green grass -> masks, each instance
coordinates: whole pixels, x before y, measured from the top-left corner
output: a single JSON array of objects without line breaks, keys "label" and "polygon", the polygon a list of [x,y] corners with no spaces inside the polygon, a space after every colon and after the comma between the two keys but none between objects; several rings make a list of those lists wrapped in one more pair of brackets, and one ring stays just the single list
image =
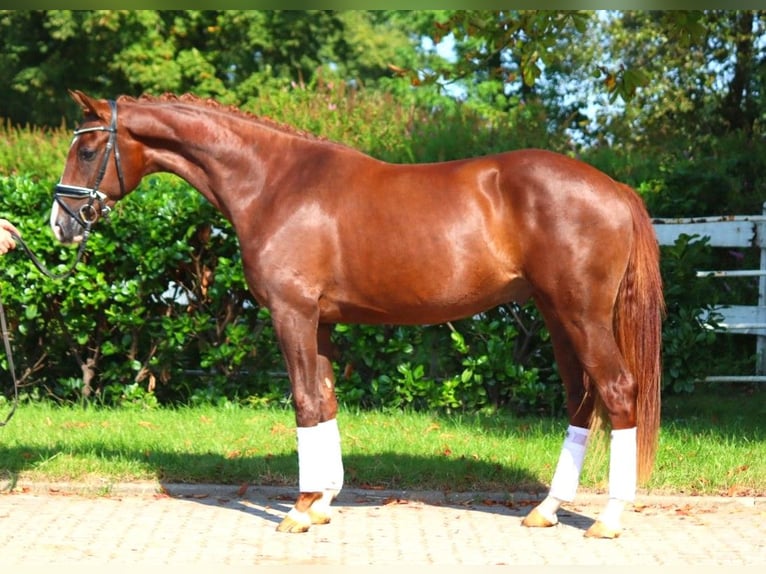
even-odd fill
[{"label": "green grass", "polygon": [[[297,465],[292,410],[205,407],[143,410],[62,407],[36,403],[22,405],[10,424],[0,430],[0,475],[7,481],[80,481],[112,484],[123,481],[206,482],[234,484],[297,485]],[[566,421],[562,419],[520,418],[508,414],[443,416],[420,413],[390,413],[343,410],[339,414],[348,487],[492,491],[545,490],[557,458]],[[701,494],[766,494],[766,391],[748,392],[721,388],[714,392],[666,400],[655,474],[646,489],[651,492]],[[590,456],[583,474],[583,488],[601,491],[606,485],[606,462]]]}]

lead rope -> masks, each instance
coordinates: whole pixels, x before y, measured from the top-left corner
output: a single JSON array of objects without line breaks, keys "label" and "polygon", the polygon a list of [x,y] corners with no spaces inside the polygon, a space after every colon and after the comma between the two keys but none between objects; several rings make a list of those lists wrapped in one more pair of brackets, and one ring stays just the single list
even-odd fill
[{"label": "lead rope", "polygon": [[48,278],[56,280],[62,280],[67,278],[73,274],[77,265],[81,260],[85,250],[87,241],[90,233],[91,223],[86,221],[86,225],[83,233],[83,237],[79,245],[75,260],[67,270],[59,274],[54,273],[47,268],[32,251],[31,249],[19,235],[11,232],[12,236],[16,242],[24,251],[38,270]]},{"label": "lead rope", "polygon": [[[8,364],[8,368],[12,376],[13,388],[13,398],[11,408],[4,420],[0,421],[0,427],[6,426],[16,412],[19,398],[19,392],[20,382],[17,377],[15,369],[4,307],[2,303],[2,298],[0,295],[0,328],[2,331],[2,337]],[[35,255],[19,235],[11,232],[12,237],[19,244],[35,266],[43,275],[55,280],[61,280],[71,276],[74,272],[77,265],[82,258],[90,231],[90,224],[88,224],[84,231],[83,238],[79,245],[77,254],[74,262],[65,272],[58,274],[51,272]]]}]

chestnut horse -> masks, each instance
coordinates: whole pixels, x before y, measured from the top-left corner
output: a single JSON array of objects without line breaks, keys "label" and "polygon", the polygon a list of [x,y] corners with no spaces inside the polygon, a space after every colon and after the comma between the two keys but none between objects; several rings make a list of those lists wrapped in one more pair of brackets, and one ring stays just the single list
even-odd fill
[{"label": "chestnut horse", "polygon": [[53,204],[50,223],[60,242],[76,242],[147,174],[166,171],[180,176],[207,198],[231,222],[239,241],[247,284],[256,300],[269,309],[288,371],[295,410],[299,472],[298,499],[277,528],[286,532],[302,532],[330,520],[330,504],[344,481],[332,362],[331,331],[333,323],[435,324],[472,316],[505,302],[535,300],[552,338],[557,365],[566,389],[569,425],[547,497],[522,520],[525,526],[555,525],[560,504],[574,499],[591,427],[611,428],[608,501],[585,535],[608,538],[620,535],[623,506],[634,499],[637,481],[647,479],[652,469],[659,424],[661,323],[663,307],[658,245],[646,209],[637,193],[583,162],[548,151],[524,150],[444,163],[400,165],[380,161],[351,148],[234,109],[188,95],[101,100],[70,91],[86,117],[75,133]]}]

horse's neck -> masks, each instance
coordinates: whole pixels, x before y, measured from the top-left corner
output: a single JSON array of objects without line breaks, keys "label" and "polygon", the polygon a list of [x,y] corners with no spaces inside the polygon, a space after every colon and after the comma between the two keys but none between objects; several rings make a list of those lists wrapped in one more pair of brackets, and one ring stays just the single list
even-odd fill
[{"label": "horse's neck", "polygon": [[[169,172],[181,177],[198,190],[228,217],[231,213],[231,196],[237,193],[237,187],[247,186],[249,194],[256,193],[267,176],[268,156],[278,152],[286,144],[277,141],[295,137],[248,119],[186,106],[169,106],[150,110],[153,116],[144,118],[133,132],[144,141],[148,172]],[[253,169],[254,164],[258,164],[258,169]]]}]

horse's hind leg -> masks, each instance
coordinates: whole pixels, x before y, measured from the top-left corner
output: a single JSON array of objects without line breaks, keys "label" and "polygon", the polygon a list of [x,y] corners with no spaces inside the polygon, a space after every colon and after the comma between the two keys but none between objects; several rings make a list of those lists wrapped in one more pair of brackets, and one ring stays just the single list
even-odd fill
[{"label": "horse's hind leg", "polygon": [[585,533],[586,537],[605,538],[615,538],[621,534],[621,516],[626,504],[635,499],[637,480],[637,409],[638,387],[628,369],[614,337],[611,318],[608,322],[594,321],[575,331],[572,341],[608,416],[611,428],[608,487],[610,499],[596,521]]},{"label": "horse's hind leg", "polygon": [[549,527],[558,523],[557,513],[562,503],[573,501],[579,484],[579,479],[586,450],[589,431],[588,427],[594,403],[594,396],[588,393],[584,385],[583,368],[562,326],[550,313],[546,318],[560,375],[565,385],[569,424],[553,477],[548,496],[523,519],[522,524],[529,527]]},{"label": "horse's hind leg", "polygon": [[[593,397],[586,396],[584,405],[587,409],[588,418],[576,412],[572,419],[572,408],[583,391],[597,393],[606,410],[612,428],[609,465],[609,501],[597,520],[586,533],[587,537],[613,538],[621,534],[620,518],[625,505],[635,498],[637,471],[637,453],[636,434],[637,412],[637,386],[625,363],[617,344],[613,330],[612,308],[590,308],[588,312],[569,301],[569,305],[557,305],[552,333],[557,333],[557,361],[563,361],[565,373],[568,368],[571,374],[561,376],[566,378],[571,426],[586,428],[593,406]],[[577,385],[576,360],[591,380],[592,389],[585,389]],[[569,449],[576,464],[579,450],[576,446],[578,438],[568,437],[565,442],[561,457],[571,456],[563,452]],[[548,500],[539,513],[555,508],[556,501]],[[590,293],[592,302],[597,299],[596,294]],[[554,314],[548,313],[545,318],[550,319]],[[570,349],[576,355],[576,359],[570,355]],[[607,296],[600,299],[608,302]]]},{"label": "horse's hind leg", "polygon": [[573,342],[604,407],[609,418],[611,433],[609,464],[609,500],[598,519],[585,534],[589,537],[612,538],[619,536],[621,532],[621,516],[626,503],[634,501],[637,482],[637,410],[638,388],[633,377],[629,372],[613,335],[611,317],[609,322],[593,322],[583,327],[573,338]]}]

